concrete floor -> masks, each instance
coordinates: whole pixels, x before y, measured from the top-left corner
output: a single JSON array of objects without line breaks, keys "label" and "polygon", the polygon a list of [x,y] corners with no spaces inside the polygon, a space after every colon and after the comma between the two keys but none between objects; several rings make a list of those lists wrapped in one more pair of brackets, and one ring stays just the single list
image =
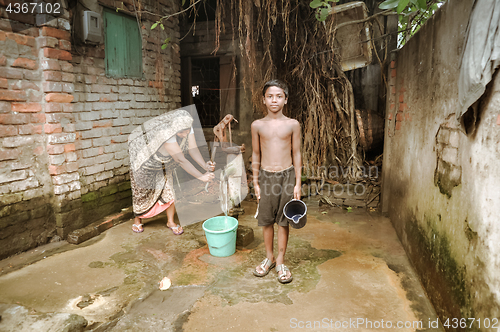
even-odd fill
[{"label": "concrete floor", "polygon": [[[0,262],[0,331],[287,331],[305,329],[311,331],[335,330],[350,331],[442,331],[437,325],[437,317],[422,288],[388,219],[377,214],[357,209],[350,211],[319,206],[317,198],[305,199],[308,206],[308,224],[301,230],[291,229],[286,261],[294,277],[291,284],[283,285],[278,282],[275,271],[262,278],[253,277],[252,270],[265,256],[261,230],[253,217],[256,207],[255,202],[243,202],[245,213],[238,222],[254,229],[255,239],[247,248],[238,248],[234,255],[224,258],[210,256],[201,223],[187,226],[183,235],[175,236],[165,226],[166,216],[157,217],[147,222],[143,233],[137,235],[131,231],[132,219],[114,227],[95,238],[76,246],[62,242],[50,244]],[[172,280],[172,287],[165,291],[158,290],[158,283],[165,275]]]}]

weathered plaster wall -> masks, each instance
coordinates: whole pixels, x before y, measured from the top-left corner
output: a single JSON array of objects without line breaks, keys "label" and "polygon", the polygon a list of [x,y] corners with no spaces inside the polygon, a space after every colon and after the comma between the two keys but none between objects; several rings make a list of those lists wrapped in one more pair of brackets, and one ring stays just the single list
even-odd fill
[{"label": "weathered plaster wall", "polygon": [[[386,117],[383,178],[383,211],[387,212],[443,323],[449,318],[463,318],[490,319],[500,317],[500,227],[498,223],[500,194],[500,77],[497,73],[483,100],[476,134],[468,137],[460,130],[454,116],[458,109],[458,82],[461,55],[467,24],[473,0],[449,0],[406,45],[395,54],[389,71],[390,83]],[[469,330],[489,330],[476,321]],[[449,330],[467,330],[459,327],[455,329],[451,326]]]},{"label": "weathered plaster wall", "polygon": [[[128,135],[135,127],[155,116],[180,106],[180,59],[178,42],[179,36],[178,20],[174,17],[165,23],[165,30],[149,28],[160,16],[143,12],[139,23],[142,36],[143,74],[141,78],[106,77],[104,45],[92,46],[76,43],[72,29],[74,8],[66,8],[62,16],[40,24],[40,15],[8,16],[5,11],[6,2],[0,2],[2,13],[0,20],[0,258],[46,243],[56,234],[65,239],[71,231],[85,226],[105,215],[131,205],[131,197],[128,173]],[[170,0],[140,2],[146,12],[164,15],[178,11],[180,3]],[[104,0],[91,2],[94,10],[102,12],[103,6],[114,9],[115,1]],[[134,5],[132,0],[118,3],[121,12],[133,15]],[[161,43],[168,37],[172,38],[167,49],[161,51]]]}]

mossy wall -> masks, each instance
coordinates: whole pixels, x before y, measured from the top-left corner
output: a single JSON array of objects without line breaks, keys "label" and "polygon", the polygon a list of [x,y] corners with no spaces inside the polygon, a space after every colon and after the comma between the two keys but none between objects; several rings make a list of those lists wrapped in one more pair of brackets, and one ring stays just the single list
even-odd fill
[{"label": "mossy wall", "polygon": [[[389,74],[392,89],[387,102],[383,176],[382,208],[389,216],[442,322],[455,318],[494,319],[500,316],[500,228],[498,221],[500,214],[500,120],[500,77],[497,72],[481,100],[474,134],[466,134],[456,119],[458,108],[458,80],[467,25],[474,0],[459,0],[447,2],[408,42],[403,48],[394,53]],[[492,330],[476,322],[467,328],[447,326],[449,331],[488,331]]]}]

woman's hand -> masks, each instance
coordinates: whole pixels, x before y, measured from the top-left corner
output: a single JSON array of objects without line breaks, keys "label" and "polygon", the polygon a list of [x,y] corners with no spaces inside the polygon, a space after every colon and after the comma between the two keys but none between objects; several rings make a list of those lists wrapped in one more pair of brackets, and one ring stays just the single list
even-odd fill
[{"label": "woman's hand", "polygon": [[206,170],[212,172],[214,172],[215,168],[215,162],[209,161],[207,161],[205,167]]},{"label": "woman's hand", "polygon": [[213,173],[209,172],[206,173],[202,175],[202,176],[197,179],[204,182],[208,182],[213,180],[215,176]]}]

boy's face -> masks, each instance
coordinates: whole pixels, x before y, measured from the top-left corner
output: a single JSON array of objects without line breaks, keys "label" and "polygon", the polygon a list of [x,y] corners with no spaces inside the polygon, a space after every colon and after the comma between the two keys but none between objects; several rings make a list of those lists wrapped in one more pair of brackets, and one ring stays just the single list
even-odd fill
[{"label": "boy's face", "polygon": [[284,93],[283,89],[280,88],[275,86],[272,86],[267,89],[263,98],[263,101],[267,108],[270,112],[276,113],[282,110],[284,106],[287,102],[287,98]]}]

